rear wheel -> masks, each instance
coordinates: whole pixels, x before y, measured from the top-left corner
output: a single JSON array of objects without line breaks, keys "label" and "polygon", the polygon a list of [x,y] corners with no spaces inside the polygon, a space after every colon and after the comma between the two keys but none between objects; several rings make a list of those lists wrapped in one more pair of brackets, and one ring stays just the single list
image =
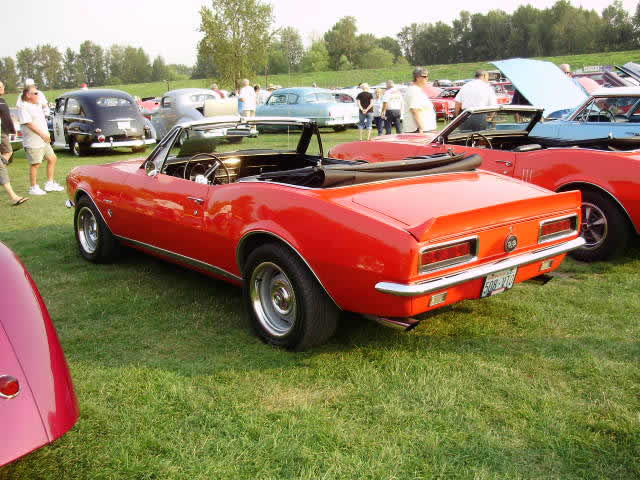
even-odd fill
[{"label": "rear wheel", "polygon": [[71,137],[69,143],[69,148],[72,154],[77,157],[90,155],[90,148],[83,144],[78,142],[74,137]]},{"label": "rear wheel", "polygon": [[146,149],[146,145],[142,145],[144,146],[132,147],[132,152],[135,153],[140,153],[145,151]]},{"label": "rear wheel", "polygon": [[586,241],[586,245],[570,253],[574,258],[584,261],[597,261],[609,259],[623,252],[627,246],[630,238],[630,231],[625,217],[613,200],[601,193],[585,189],[582,193],[582,214],[581,235]]},{"label": "rear wheel", "polygon": [[267,343],[292,350],[301,351],[326,342],[335,332],[339,311],[304,263],[292,252],[284,246],[276,244],[267,244],[257,248],[249,255],[244,272],[244,299],[253,328],[259,337]]},{"label": "rear wheel", "polygon": [[347,129],[346,125],[341,125],[337,126],[334,126],[333,129],[336,132],[341,132],[346,130]]},{"label": "rear wheel", "polygon": [[117,241],[102,218],[98,210],[90,199],[85,196],[79,200],[75,208],[74,221],[75,234],[77,242],[81,255],[86,259],[93,262],[98,263],[106,262],[116,257],[119,250],[119,245]]}]

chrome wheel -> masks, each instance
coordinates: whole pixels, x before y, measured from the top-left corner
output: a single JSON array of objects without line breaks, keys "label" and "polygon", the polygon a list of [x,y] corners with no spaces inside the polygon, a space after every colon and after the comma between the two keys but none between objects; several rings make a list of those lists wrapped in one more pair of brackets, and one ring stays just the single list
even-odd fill
[{"label": "chrome wheel", "polygon": [[252,307],[258,320],[263,328],[272,336],[281,337],[290,333],[294,326],[297,312],[297,306],[295,292],[292,284],[288,277],[279,266],[271,262],[262,262],[253,270],[250,281],[250,298]]},{"label": "chrome wheel", "polygon": [[72,153],[73,155],[78,157],[81,156],[80,148],[78,142],[74,140],[73,139],[72,148]]},{"label": "chrome wheel", "polygon": [[592,203],[583,202],[581,207],[582,213],[581,235],[585,239],[586,243],[582,248],[590,250],[600,247],[604,242],[607,236],[608,230],[608,226],[606,217],[603,211],[596,205]]},{"label": "chrome wheel", "polygon": [[91,209],[83,206],[77,215],[77,235],[82,248],[87,254],[92,254],[96,251],[99,239],[97,220]]}]

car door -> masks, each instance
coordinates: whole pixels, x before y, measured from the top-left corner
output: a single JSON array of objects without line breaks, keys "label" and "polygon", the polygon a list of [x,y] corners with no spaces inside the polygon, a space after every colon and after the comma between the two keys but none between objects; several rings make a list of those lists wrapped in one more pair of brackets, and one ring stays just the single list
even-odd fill
[{"label": "car door", "polygon": [[172,120],[175,116],[173,101],[172,96],[163,96],[160,102],[160,106],[156,113],[152,115],[152,123],[156,130],[158,137],[161,138],[165,136],[173,125]]},{"label": "car door", "polygon": [[[210,185],[197,183],[190,180],[164,174],[161,169],[156,169],[151,158],[146,161],[144,166],[133,172],[121,196],[121,206],[127,220],[122,226],[123,236],[147,246],[151,246],[174,254],[191,258],[197,258],[203,239],[203,219]],[[158,155],[165,156],[170,150],[173,139],[165,146],[165,151],[161,148],[155,152],[156,161]]]},{"label": "car door", "polygon": [[261,115],[268,116],[287,116],[287,93],[273,93],[270,97],[265,106],[259,108]]}]

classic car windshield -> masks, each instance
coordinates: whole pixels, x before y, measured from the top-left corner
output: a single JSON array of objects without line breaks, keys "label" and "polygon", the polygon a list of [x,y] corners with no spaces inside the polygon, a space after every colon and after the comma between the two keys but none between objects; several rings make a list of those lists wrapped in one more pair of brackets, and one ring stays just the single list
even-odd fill
[{"label": "classic car windshield", "polygon": [[635,122],[640,121],[640,99],[636,96],[612,96],[610,97],[595,97],[582,108],[576,115],[574,119],[578,121],[589,122],[610,122],[631,121]]},{"label": "classic car windshield", "polygon": [[103,107],[108,107],[125,106],[132,105],[132,103],[129,99],[120,97],[99,97],[96,101],[96,105]]},{"label": "classic car windshield", "polygon": [[474,132],[493,132],[507,130],[526,130],[536,114],[536,111],[514,111],[502,110],[493,112],[477,112],[472,114],[452,131],[448,136],[465,135]]}]

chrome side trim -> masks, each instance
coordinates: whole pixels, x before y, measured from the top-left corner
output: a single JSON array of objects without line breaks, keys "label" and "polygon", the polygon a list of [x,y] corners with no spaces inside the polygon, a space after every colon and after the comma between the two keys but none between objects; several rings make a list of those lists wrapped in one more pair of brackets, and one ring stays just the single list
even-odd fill
[{"label": "chrome side trim", "polygon": [[251,236],[257,234],[266,234],[275,238],[284,243],[292,249],[305,264],[311,272],[325,292],[337,307],[342,311],[342,307],[336,302],[313,269],[307,261],[296,248],[292,246],[289,242],[278,235],[268,231],[260,230],[254,230],[244,234],[239,241],[236,251],[236,258],[238,267],[242,272],[242,267],[240,259],[240,255],[244,242]]},{"label": "chrome side trim", "polygon": [[148,249],[165,256],[196,267],[203,269],[220,276],[233,280],[241,282],[243,281],[242,277],[236,275],[223,269],[187,256],[142,242],[122,236],[115,236],[120,240]]},{"label": "chrome side trim", "polygon": [[526,265],[571,251],[584,245],[586,241],[581,237],[577,237],[571,241],[536,251],[508,258],[489,264],[476,267],[449,275],[424,282],[412,284],[403,284],[391,282],[380,282],[375,285],[375,289],[380,292],[400,296],[418,296],[455,286],[468,281],[483,277],[489,274],[510,268]]}]

